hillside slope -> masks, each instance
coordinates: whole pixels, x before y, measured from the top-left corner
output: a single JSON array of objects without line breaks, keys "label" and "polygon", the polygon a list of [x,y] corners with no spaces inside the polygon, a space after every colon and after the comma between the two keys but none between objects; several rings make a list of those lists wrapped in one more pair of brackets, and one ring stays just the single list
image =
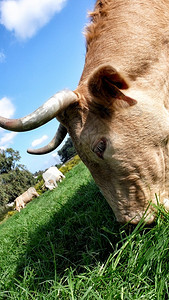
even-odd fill
[{"label": "hillside slope", "polygon": [[[17,213],[5,222],[0,225],[0,239],[1,243],[0,252],[0,290],[3,291],[13,289],[13,282],[23,276],[25,271],[33,264],[35,268],[34,271],[38,277],[37,282],[44,280],[54,279],[54,260],[57,259],[57,268],[58,274],[62,274],[67,267],[74,266],[82,259],[83,253],[87,256],[86,250],[92,248],[92,231],[96,231],[97,223],[100,222],[100,211],[101,207],[96,204],[101,198],[107,209],[111,211],[105,201],[100,194],[92,179],[88,171],[84,165],[81,163],[66,175],[66,179],[61,183],[57,189],[47,192],[38,198],[29,203],[26,208]],[[98,210],[98,220],[92,220],[92,210]],[[88,260],[92,260],[89,255]]]},{"label": "hillside slope", "polygon": [[115,220],[113,213],[99,191],[85,166],[81,163],[76,166],[66,175],[66,179],[55,190],[47,192],[27,205],[27,207],[0,225],[0,299],[104,299],[168,299],[169,293],[168,289],[169,279],[169,253],[168,249],[169,241],[169,216],[160,208],[156,224],[150,228],[146,227],[141,223],[136,227],[122,227]]}]

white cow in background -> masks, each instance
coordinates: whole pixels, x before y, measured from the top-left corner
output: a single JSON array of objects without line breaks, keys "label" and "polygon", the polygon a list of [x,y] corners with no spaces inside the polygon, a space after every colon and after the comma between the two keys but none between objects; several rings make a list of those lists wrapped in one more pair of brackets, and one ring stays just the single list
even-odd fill
[{"label": "white cow in background", "polygon": [[44,183],[45,187],[51,190],[52,190],[58,186],[57,183],[57,182],[61,182],[64,177],[65,179],[65,176],[61,173],[63,172],[59,171],[57,167],[50,167],[49,169],[42,174],[43,180],[44,178]]}]

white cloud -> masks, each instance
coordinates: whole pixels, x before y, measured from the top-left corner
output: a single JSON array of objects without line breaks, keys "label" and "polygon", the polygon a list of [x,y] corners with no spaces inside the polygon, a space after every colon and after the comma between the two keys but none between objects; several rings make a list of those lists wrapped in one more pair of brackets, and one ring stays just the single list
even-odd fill
[{"label": "white cloud", "polygon": [[5,61],[6,57],[3,51],[1,51],[0,54],[0,63],[6,62]]},{"label": "white cloud", "polygon": [[58,152],[54,152],[56,153],[52,153],[52,157],[55,157],[53,158],[58,157]]},{"label": "white cloud", "polygon": [[0,140],[0,145],[5,145],[3,144],[11,143],[11,142],[17,134],[16,132],[11,132],[4,134],[4,135]]},{"label": "white cloud", "polygon": [[9,147],[9,146],[13,141],[13,140],[18,133],[14,132],[9,132],[11,133],[5,133],[0,139],[0,147],[1,149],[5,149]]},{"label": "white cloud", "polygon": [[43,142],[48,139],[48,136],[47,135],[43,135],[42,137],[33,141],[31,145],[33,146],[31,147],[35,147],[39,145]]},{"label": "white cloud", "polygon": [[48,23],[53,16],[56,12],[60,12],[63,7],[66,4],[67,0],[4,0],[0,2],[0,13],[1,15],[0,19],[0,23],[5,26],[8,31],[13,31],[18,38],[23,39],[30,38],[35,35],[38,30]]},{"label": "white cloud", "polygon": [[[0,99],[0,115],[7,118],[11,118],[13,115],[15,111],[15,108],[10,99],[6,97]],[[1,136],[0,141],[0,147],[1,149],[5,149],[9,147],[9,146],[13,141],[13,140],[17,134],[16,132],[6,132],[4,129],[0,128],[0,132]]]},{"label": "white cloud", "polygon": [[15,111],[15,108],[10,99],[6,97],[5,97],[1,99],[0,100],[0,115],[7,118],[11,118],[13,115]]}]

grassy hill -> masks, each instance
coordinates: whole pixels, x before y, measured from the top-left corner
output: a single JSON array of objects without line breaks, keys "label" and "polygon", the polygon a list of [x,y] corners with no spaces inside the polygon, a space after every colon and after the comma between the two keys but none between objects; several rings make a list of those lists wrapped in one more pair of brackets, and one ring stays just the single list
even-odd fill
[{"label": "grassy hill", "polygon": [[157,220],[154,226],[144,226],[141,221],[137,227],[127,226],[120,226],[115,220],[114,215],[93,181],[86,167],[81,162],[66,174],[66,178],[57,189],[47,192],[27,205],[25,209],[11,217],[0,225],[0,299],[14,299],[18,300],[33,299],[70,299],[74,300],[93,299],[101,300],[124,299],[169,299],[169,217],[163,209],[159,207]]}]

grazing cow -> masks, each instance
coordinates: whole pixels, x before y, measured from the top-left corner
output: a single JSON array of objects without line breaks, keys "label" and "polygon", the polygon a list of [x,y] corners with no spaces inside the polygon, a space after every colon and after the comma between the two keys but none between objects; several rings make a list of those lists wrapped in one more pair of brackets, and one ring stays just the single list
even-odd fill
[{"label": "grazing cow", "polygon": [[15,202],[15,209],[20,212],[21,208],[24,208],[26,204],[30,202],[33,198],[33,197],[37,197],[40,195],[35,191],[37,190],[33,187],[30,187],[28,190],[18,197],[16,198],[14,202]]},{"label": "grazing cow", "polygon": [[75,91],[62,91],[56,94],[29,116],[15,120],[0,118],[0,123],[3,128],[15,131],[24,131],[36,128],[56,117],[61,124],[53,140],[45,147],[35,150],[29,150],[30,153],[39,154],[47,153],[56,148],[63,139],[68,131],[79,155],[90,171],[93,177],[113,210],[118,221],[123,223],[128,222],[137,224],[144,215],[146,222],[151,223],[156,219],[153,205],[148,206],[150,202],[156,203],[156,195],[161,203],[169,210],[169,75],[169,0],[147,0],[97,0],[94,11],[90,14],[91,21],[86,30],[86,56],[84,69],[78,86]]},{"label": "grazing cow", "polygon": [[64,177],[65,179],[65,176],[59,171],[57,167],[50,167],[49,169],[42,174],[43,180],[44,178],[44,183],[45,187],[51,190],[55,188],[56,186],[57,188],[57,182],[61,182]]}]

